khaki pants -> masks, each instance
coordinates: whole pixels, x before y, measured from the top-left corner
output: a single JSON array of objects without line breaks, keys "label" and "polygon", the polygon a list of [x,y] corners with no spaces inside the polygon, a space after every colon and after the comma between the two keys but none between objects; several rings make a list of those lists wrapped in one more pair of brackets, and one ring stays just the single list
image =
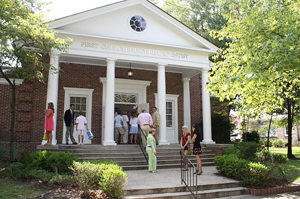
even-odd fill
[{"label": "khaki pants", "polygon": [[155,136],[156,144],[159,144],[158,139],[159,141],[159,126],[154,126],[156,127],[152,126],[155,128],[156,132],[154,138]]},{"label": "khaki pants", "polygon": [[[145,134],[146,135],[144,136],[145,135],[141,135],[143,146],[146,147],[146,143],[147,145],[146,140],[146,139],[147,138],[150,130],[150,126],[148,125],[141,125],[142,132],[143,130]],[[145,137],[146,136],[147,137],[145,139]]]},{"label": "khaki pants", "polygon": [[76,142],[73,136],[74,126],[73,122],[72,121],[71,126],[67,127],[69,126],[66,126],[66,143],[70,142],[69,141],[69,136],[70,138],[72,142],[72,143],[76,143]]}]

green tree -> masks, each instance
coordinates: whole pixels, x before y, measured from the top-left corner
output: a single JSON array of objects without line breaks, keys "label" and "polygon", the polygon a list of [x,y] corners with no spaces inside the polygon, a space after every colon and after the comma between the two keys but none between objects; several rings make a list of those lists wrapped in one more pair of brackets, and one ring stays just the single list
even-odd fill
[{"label": "green tree", "polygon": [[299,23],[300,17],[300,4],[299,0],[287,0],[283,1],[279,0],[243,0],[242,4],[232,5],[232,12],[226,15],[228,20],[227,25],[222,30],[213,32],[212,35],[217,38],[231,40],[226,49],[221,49],[216,56],[217,60],[210,75],[209,91],[221,100],[229,100],[232,105],[239,105],[239,111],[241,115],[256,117],[264,113],[272,114],[276,110],[286,107],[288,118],[288,158],[293,158],[291,145],[292,133],[292,107],[299,105],[298,91],[300,87],[300,41],[299,43],[300,33]]},{"label": "green tree", "polygon": [[2,77],[6,79],[10,86],[12,91],[11,112],[10,141],[10,160],[15,161],[15,138],[14,134],[15,128],[16,87],[15,79],[21,78],[28,81],[35,79],[42,81],[44,80],[43,73],[51,68],[50,64],[44,62],[44,57],[55,50],[65,52],[70,43],[70,39],[64,40],[55,38],[56,34],[55,32],[49,30],[46,21],[46,17],[43,13],[43,5],[36,0],[0,0],[0,62],[0,73]]}]

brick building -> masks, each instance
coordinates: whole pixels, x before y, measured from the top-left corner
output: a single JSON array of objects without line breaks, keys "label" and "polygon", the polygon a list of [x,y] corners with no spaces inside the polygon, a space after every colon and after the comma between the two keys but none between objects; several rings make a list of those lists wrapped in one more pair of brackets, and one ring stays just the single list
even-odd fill
[{"label": "brick building", "polygon": [[[73,41],[69,48],[68,53],[52,52],[47,59],[56,69],[63,69],[60,74],[53,73],[45,74],[47,78],[47,85],[39,82],[24,82],[20,80],[17,90],[16,134],[16,147],[20,149],[29,149],[34,150],[41,142],[44,130],[44,112],[47,102],[53,102],[56,110],[54,115],[55,127],[53,134],[53,144],[65,143],[65,127],[63,119],[64,111],[69,108],[71,103],[75,104],[75,113],[82,109],[95,138],[91,141],[85,138],[86,144],[116,145],[114,138],[114,111],[116,106],[123,111],[138,111],[143,107],[147,108],[157,106],[161,116],[161,122],[160,131],[159,144],[166,145],[179,142],[182,125],[203,122],[203,143],[213,143],[211,128],[211,112],[210,95],[205,90],[209,65],[209,57],[218,50],[215,46],[151,3],[145,0],[129,0],[112,4],[62,18],[49,23],[49,27],[57,32],[60,38],[72,38]],[[0,79],[1,112],[0,117],[0,139],[1,145],[9,145],[10,109],[10,88],[3,79]],[[133,72],[132,77],[127,76],[129,69]]]}]

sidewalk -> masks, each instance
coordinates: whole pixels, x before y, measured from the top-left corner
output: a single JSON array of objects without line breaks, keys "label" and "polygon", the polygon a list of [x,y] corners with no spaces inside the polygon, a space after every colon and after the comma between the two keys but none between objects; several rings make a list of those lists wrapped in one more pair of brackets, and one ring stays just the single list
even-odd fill
[{"label": "sidewalk", "polygon": [[[178,187],[183,186],[181,183],[181,176],[180,167],[175,169],[163,169],[159,170],[155,173],[150,173],[146,170],[124,171],[127,175],[128,180],[127,184],[125,188],[126,190],[133,189],[142,189],[149,188],[147,189],[166,187]],[[215,184],[227,182],[235,182],[237,181],[228,178],[217,175],[218,171],[217,171],[215,166],[209,166],[207,167],[203,167],[203,174],[198,176],[197,180],[199,185],[211,184]],[[273,198],[278,199],[293,199],[300,198],[300,192],[291,192],[293,193],[275,194],[277,195],[260,196],[244,195],[240,196],[226,197],[226,199],[269,199]]]}]

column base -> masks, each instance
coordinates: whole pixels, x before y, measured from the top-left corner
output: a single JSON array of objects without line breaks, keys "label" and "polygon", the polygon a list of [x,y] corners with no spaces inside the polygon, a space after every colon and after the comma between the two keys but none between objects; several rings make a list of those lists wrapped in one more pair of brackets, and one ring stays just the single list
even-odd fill
[{"label": "column base", "polygon": [[170,145],[170,143],[166,140],[159,140],[158,143],[159,141],[159,145]]},{"label": "column base", "polygon": [[212,140],[204,140],[200,143],[203,144],[217,144]]},{"label": "column base", "polygon": [[103,144],[101,145],[106,146],[116,146],[117,145],[115,141],[113,140],[109,140],[107,141],[103,141]]}]

